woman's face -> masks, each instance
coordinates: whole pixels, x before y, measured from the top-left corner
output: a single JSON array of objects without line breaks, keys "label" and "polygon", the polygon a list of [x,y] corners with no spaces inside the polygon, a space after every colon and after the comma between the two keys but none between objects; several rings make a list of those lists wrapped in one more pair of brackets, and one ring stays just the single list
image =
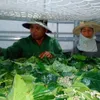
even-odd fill
[{"label": "woman's face", "polygon": [[92,38],[94,34],[94,32],[93,28],[89,27],[85,27],[81,29],[81,32],[84,37],[88,38]]}]

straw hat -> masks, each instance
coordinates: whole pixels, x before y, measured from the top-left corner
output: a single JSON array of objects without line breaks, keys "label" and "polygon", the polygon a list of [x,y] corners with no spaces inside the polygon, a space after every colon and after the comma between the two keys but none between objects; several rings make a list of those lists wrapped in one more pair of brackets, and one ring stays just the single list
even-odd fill
[{"label": "straw hat", "polygon": [[37,24],[43,27],[48,30],[47,33],[52,33],[52,32],[47,26],[47,20],[35,20],[25,23],[23,23],[22,26],[28,29],[30,29],[30,26],[36,24]]},{"label": "straw hat", "polygon": [[81,33],[81,29],[85,27],[90,27],[94,29],[94,33],[100,32],[100,25],[97,24],[93,22],[80,22],[80,25],[74,28],[73,31],[74,34],[79,35]]}]

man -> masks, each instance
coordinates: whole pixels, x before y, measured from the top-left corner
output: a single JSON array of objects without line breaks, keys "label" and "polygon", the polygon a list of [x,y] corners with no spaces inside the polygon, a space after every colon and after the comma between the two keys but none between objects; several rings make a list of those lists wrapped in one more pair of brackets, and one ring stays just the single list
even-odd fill
[{"label": "man", "polygon": [[100,49],[99,45],[100,47],[100,42],[95,40],[97,39],[96,38],[95,34],[100,31],[100,25],[97,24],[92,22],[82,22],[80,25],[74,28],[73,33],[74,33],[78,35],[79,35],[79,41],[78,39],[77,49],[75,49],[79,52],[77,53],[81,53],[88,56],[96,57],[100,57],[100,53],[98,52],[100,52],[99,47]]},{"label": "man", "polygon": [[6,49],[1,49],[0,51],[0,55],[4,56],[6,60],[7,58],[11,59],[15,59],[24,57],[28,58],[32,56],[40,57],[41,59],[45,57],[50,58],[55,57],[61,55],[62,55],[62,50],[59,44],[55,39],[50,37],[47,35],[45,34],[49,32],[50,34],[51,32],[47,26],[47,21],[45,20],[36,20],[36,21],[25,23],[24,22],[23,27],[26,27],[24,28],[30,29],[30,33],[31,33],[28,37],[20,39],[20,40],[16,42],[11,46]]}]

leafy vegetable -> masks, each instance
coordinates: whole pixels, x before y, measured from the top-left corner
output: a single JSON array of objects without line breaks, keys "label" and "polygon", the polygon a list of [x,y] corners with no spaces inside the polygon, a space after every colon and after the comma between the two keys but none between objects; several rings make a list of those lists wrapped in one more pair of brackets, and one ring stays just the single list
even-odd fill
[{"label": "leafy vegetable", "polygon": [[100,80],[100,58],[91,58],[81,55],[74,55],[68,58],[60,58],[46,59],[48,58],[40,59],[33,56],[32,57],[27,59],[26,58],[22,58],[13,60],[6,59],[8,60],[4,60],[2,56],[0,59],[0,100],[65,100],[100,100],[100,84],[99,86]]},{"label": "leafy vegetable", "polygon": [[32,88],[30,89],[24,81],[21,76],[20,76],[16,74],[14,80],[13,86],[10,92],[7,97],[7,100],[19,100],[17,99],[22,100],[33,100],[33,97],[32,92],[33,92]]}]

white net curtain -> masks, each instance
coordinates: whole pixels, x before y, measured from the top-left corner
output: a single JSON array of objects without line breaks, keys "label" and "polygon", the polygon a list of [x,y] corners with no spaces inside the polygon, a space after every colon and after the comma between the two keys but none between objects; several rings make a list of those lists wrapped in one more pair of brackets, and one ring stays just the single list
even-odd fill
[{"label": "white net curtain", "polygon": [[41,19],[58,20],[65,20],[69,21],[78,20],[99,20],[100,18],[100,0],[0,0],[0,19],[14,19],[19,20],[35,18]]}]

